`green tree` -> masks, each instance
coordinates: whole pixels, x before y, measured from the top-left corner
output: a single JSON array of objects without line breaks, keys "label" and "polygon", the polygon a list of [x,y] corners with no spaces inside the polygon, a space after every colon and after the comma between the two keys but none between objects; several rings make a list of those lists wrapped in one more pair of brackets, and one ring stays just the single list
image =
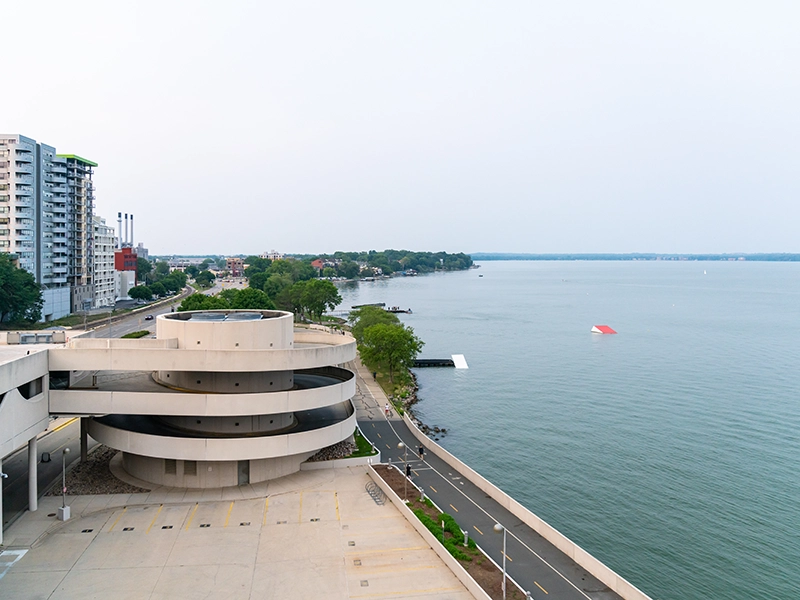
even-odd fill
[{"label": "green tree", "polygon": [[267,272],[258,272],[249,277],[248,281],[249,287],[257,289],[262,290],[270,276]]},{"label": "green tree", "polygon": [[152,263],[146,259],[142,257],[137,257],[136,280],[143,283],[146,282],[148,276],[152,270]]},{"label": "green tree", "polygon": [[151,288],[145,285],[140,285],[129,289],[128,295],[132,298],[138,300],[150,300],[153,295]]},{"label": "green tree", "polygon": [[152,293],[154,295],[161,297],[165,296],[167,291],[163,283],[159,282],[156,282],[149,286]]},{"label": "green tree", "polygon": [[225,309],[229,308],[228,303],[223,299],[216,296],[209,296],[199,293],[194,293],[184,299],[178,309],[178,312],[198,310],[208,310]]},{"label": "green tree", "polygon": [[344,277],[348,279],[352,279],[357,277],[360,271],[359,265],[355,262],[348,260],[341,263],[338,268],[338,272],[339,276]]},{"label": "green tree", "polygon": [[165,261],[161,261],[156,263],[155,268],[156,280],[160,279],[168,275],[170,271],[169,264]]},{"label": "green tree", "polygon": [[301,298],[302,306],[308,311],[309,315],[313,318],[319,319],[326,310],[331,310],[339,304],[342,299],[335,285],[329,281],[316,279],[305,282]]},{"label": "green tree", "polygon": [[347,318],[351,324],[351,330],[358,343],[362,343],[365,329],[377,324],[400,325],[400,321],[396,315],[378,307],[372,306],[365,306],[358,309],[352,310]]},{"label": "green tree", "polygon": [[276,273],[269,276],[262,288],[272,299],[277,299],[283,290],[292,286],[293,282],[291,276],[288,274],[281,275]]},{"label": "green tree", "polygon": [[334,277],[337,275],[337,271],[334,268],[330,267],[325,267],[322,271],[322,276],[328,278]]},{"label": "green tree", "polygon": [[195,281],[202,286],[207,287],[211,286],[215,278],[214,274],[207,270],[203,270],[195,277]]},{"label": "green tree", "polygon": [[40,320],[43,303],[41,287],[30,273],[17,267],[6,253],[0,253],[0,322],[36,322]]},{"label": "green tree", "polygon": [[391,384],[394,384],[394,374],[399,371],[403,372],[413,366],[413,362],[425,343],[415,335],[412,328],[401,325],[392,325],[380,323],[369,327],[364,331],[363,340],[359,347],[361,357],[364,362],[373,369],[380,367],[388,370]]},{"label": "green tree", "polygon": [[194,265],[190,265],[186,267],[184,272],[189,276],[194,277],[198,276],[197,275],[200,271],[198,267]]},{"label": "green tree", "polygon": [[298,316],[304,317],[306,312],[304,302],[304,292],[308,281],[301,281],[295,283],[288,287],[284,288],[276,298],[275,301],[280,308],[294,313]]},{"label": "green tree", "polygon": [[230,305],[232,309],[250,309],[271,310],[275,310],[275,305],[266,293],[260,290],[252,288],[246,288],[241,290],[236,290],[237,292],[233,298]]}]

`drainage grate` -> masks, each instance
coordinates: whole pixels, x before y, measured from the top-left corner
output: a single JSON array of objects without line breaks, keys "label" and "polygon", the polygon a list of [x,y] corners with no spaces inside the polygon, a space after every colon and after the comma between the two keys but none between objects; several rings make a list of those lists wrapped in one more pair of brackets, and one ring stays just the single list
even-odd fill
[{"label": "drainage grate", "polygon": [[123,528],[123,531],[133,531],[134,529],[134,527],[127,527]]},{"label": "drainage grate", "polygon": [[285,524],[288,522],[284,520],[282,521],[277,521],[277,524]]},{"label": "drainage grate", "polygon": [[361,580],[360,583],[361,587],[368,587],[369,585],[368,580]]},{"label": "drainage grate", "polygon": [[171,525],[166,525],[161,527],[162,530],[171,529],[174,527]]},{"label": "drainage grate", "polygon": [[319,522],[320,520],[320,518],[312,518],[311,517],[310,522]]},{"label": "drainage grate", "polygon": [[362,565],[362,561],[360,559],[356,559],[353,562],[355,567],[356,566],[360,566]]},{"label": "drainage grate", "polygon": [[250,526],[251,523],[249,522],[242,522],[241,521],[240,526]]},{"label": "drainage grate", "polygon": [[93,529],[85,529],[80,532],[82,533],[89,533],[93,532]]},{"label": "drainage grate", "polygon": [[209,523],[204,523],[199,525],[200,528],[208,528],[212,525]]},{"label": "drainage grate", "polygon": [[355,546],[355,541],[348,541],[348,546]]}]

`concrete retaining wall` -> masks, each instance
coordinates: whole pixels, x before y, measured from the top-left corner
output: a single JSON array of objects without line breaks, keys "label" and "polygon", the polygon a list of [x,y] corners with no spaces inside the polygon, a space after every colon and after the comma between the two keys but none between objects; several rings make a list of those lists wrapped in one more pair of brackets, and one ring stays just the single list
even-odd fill
[{"label": "concrete retaining wall", "polygon": [[410,430],[424,446],[466,477],[481,490],[559,549],[603,583],[626,600],[652,600],[650,597],[566,537],[489,481],[451,454],[420,431],[406,412],[404,419]]},{"label": "concrete retaining wall", "polygon": [[401,513],[459,580],[477,600],[491,600],[490,596],[484,591],[462,566],[447,550],[435,536],[430,532],[407,506],[375,471],[371,464],[368,468],[368,474]]},{"label": "concrete retaining wall", "polygon": [[310,462],[305,462],[300,465],[300,470],[304,471],[343,468],[375,464],[380,463],[380,452],[379,454],[363,457],[337,459],[333,460]]}]

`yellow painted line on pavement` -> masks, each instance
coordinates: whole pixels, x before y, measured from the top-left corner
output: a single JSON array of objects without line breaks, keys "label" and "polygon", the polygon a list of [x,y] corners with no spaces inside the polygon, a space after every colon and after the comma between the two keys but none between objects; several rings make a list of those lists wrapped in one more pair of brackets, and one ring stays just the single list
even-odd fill
[{"label": "yellow painted line on pavement", "polygon": [[475,526],[472,527],[477,531],[478,531],[479,534],[484,535],[482,531],[478,528]]},{"label": "yellow painted line on pavement", "polygon": [[[443,592],[453,592],[463,590],[463,588],[431,588],[427,589],[404,590],[404,595],[408,594],[409,595],[425,594],[425,595]],[[387,592],[387,593],[360,595],[352,595],[348,598],[358,599],[392,597],[397,597],[397,592]]]},{"label": "yellow painted line on pavement", "polygon": [[431,485],[432,486],[429,486],[432,491],[433,489],[434,493],[438,493],[438,491]]},{"label": "yellow painted line on pavement", "polygon": [[75,417],[70,419],[69,420],[53,429],[52,432],[56,432],[70,425],[79,419],[79,417]]},{"label": "yellow painted line on pavement", "polygon": [[262,525],[266,525],[266,517],[268,510],[269,498],[268,496],[265,500],[264,512],[263,513]]},{"label": "yellow painted line on pavement", "polygon": [[145,533],[149,533],[150,530],[155,523],[159,515],[163,508],[163,504],[160,504],[159,508],[157,512],[152,521],[148,527]]},{"label": "yellow painted line on pavement", "polygon": [[187,522],[185,530],[186,528],[187,532],[200,503],[196,503],[194,508]]},{"label": "yellow painted line on pavement", "polygon": [[121,518],[125,513],[128,507],[124,507],[123,511],[121,512],[110,529],[109,532],[113,531],[115,526],[117,525]]},{"label": "yellow painted line on pavement", "polygon": [[450,507],[457,512],[459,512],[457,508],[451,504],[450,503]]},{"label": "yellow painted line on pavement", "polygon": [[549,591],[548,593],[538,582],[534,581],[535,585],[541,589],[544,593],[549,595]]},{"label": "yellow painted line on pavement", "polygon": [[340,520],[340,516],[338,498],[338,493],[334,491],[335,506],[336,516],[336,520],[339,521]]},{"label": "yellow painted line on pavement", "polygon": [[224,525],[224,527],[227,527],[228,525],[231,513],[234,506],[234,501],[231,501]]}]

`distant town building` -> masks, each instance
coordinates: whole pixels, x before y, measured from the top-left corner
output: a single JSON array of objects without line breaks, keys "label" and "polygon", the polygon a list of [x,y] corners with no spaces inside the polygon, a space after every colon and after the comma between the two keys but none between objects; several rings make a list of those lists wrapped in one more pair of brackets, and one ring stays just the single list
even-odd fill
[{"label": "distant town building", "polygon": [[145,248],[143,243],[139,242],[135,249],[138,258],[143,258],[149,260],[149,249]]},{"label": "distant town building", "polygon": [[263,259],[268,259],[273,261],[280,260],[284,259],[285,255],[274,250],[272,250],[269,252],[262,253],[259,257]]},{"label": "distant town building", "polygon": [[115,250],[117,242],[113,227],[107,225],[105,219],[95,215],[93,219],[94,256],[93,267],[94,295],[93,308],[113,307],[117,296],[115,284],[116,280],[115,267]]},{"label": "distant town building", "polygon": [[234,277],[240,277],[243,275],[245,266],[242,257],[230,257],[226,259],[226,267],[230,274]]}]

